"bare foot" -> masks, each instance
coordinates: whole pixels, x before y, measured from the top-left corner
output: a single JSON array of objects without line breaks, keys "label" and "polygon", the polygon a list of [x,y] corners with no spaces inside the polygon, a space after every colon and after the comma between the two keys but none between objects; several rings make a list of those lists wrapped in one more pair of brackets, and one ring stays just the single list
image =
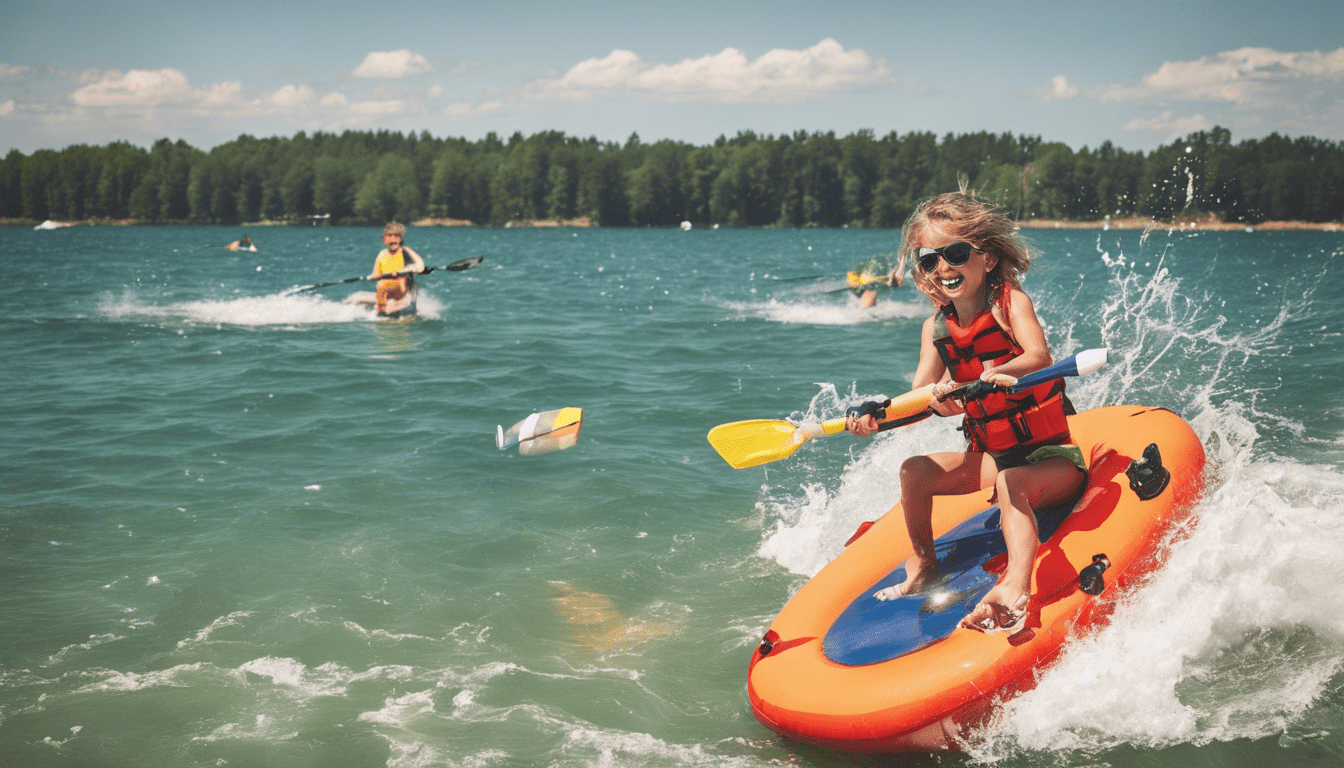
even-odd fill
[{"label": "bare foot", "polygon": [[885,601],[920,592],[936,575],[936,562],[926,563],[917,556],[912,556],[903,564],[907,574],[906,580],[896,585],[875,592],[873,596],[877,599]]}]

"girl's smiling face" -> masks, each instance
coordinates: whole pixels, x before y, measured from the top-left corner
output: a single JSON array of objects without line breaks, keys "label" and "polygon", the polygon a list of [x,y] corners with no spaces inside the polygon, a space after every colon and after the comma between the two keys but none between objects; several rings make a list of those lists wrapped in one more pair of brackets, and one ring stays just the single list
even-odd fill
[{"label": "girl's smiling face", "polygon": [[[994,269],[998,261],[996,256],[974,249],[965,264],[953,267],[940,257],[933,269],[925,273],[926,279],[940,296],[933,297],[958,304],[964,303],[968,304],[982,302],[987,274]],[[916,238],[912,244],[914,248],[942,248],[952,243],[964,240],[954,229],[941,222],[931,222]]]}]

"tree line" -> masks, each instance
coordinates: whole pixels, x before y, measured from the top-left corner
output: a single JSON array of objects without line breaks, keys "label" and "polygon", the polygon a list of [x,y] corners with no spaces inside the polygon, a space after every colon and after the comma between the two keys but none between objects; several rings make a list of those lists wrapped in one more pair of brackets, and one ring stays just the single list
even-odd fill
[{"label": "tree line", "polygon": [[124,142],[22,153],[13,149],[0,163],[0,218],[35,220],[133,219],[141,222],[231,224],[264,220],[301,222],[317,216],[330,223],[371,224],[438,216],[497,226],[513,220],[589,218],[599,226],[674,226],[683,221],[731,226],[899,227],[920,198],[957,188],[961,180],[1021,218],[1078,220],[1138,216],[1167,220],[1180,216],[1213,215],[1225,221],[1255,223],[1265,220],[1339,221],[1344,218],[1344,144],[1310,137],[1290,138],[1275,134],[1234,144],[1229,130],[1215,126],[1145,153],[1122,150],[1109,143],[1078,150],[1033,136],[980,132],[938,137],[928,131],[878,136],[866,129],[840,138],[832,132],[761,135],[746,131],[702,147],[669,139],[645,145],[635,133],[623,145],[551,131],[500,139],[494,132],[477,141],[384,131],[306,134],[261,139],[245,135],[207,151],[163,138],[147,149]]}]

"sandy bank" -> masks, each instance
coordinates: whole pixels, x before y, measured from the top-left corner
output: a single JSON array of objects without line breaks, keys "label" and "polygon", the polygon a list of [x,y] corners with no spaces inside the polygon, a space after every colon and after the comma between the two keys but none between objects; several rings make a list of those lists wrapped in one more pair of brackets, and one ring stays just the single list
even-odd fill
[{"label": "sandy bank", "polygon": [[505,222],[504,228],[527,227],[575,227],[584,228],[593,226],[591,219],[585,216],[573,219],[550,219],[516,220]]},{"label": "sandy bank", "polygon": [[466,226],[474,226],[472,221],[468,220],[448,218],[423,218],[410,222],[410,226],[423,227],[443,227]]}]

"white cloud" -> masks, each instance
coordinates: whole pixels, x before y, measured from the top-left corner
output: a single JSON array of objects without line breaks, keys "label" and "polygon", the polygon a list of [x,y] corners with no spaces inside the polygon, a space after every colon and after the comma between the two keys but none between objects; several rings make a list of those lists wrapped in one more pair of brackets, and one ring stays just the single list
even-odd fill
[{"label": "white cloud", "polygon": [[236,81],[212,85],[208,89],[195,91],[196,101],[195,106],[207,108],[220,107],[233,103],[242,91],[241,82]]},{"label": "white cloud", "polygon": [[359,115],[372,116],[383,116],[394,115],[406,111],[409,103],[403,100],[393,99],[389,100],[372,100],[353,102],[348,105],[351,112]]},{"label": "white cloud", "polygon": [[304,107],[316,100],[316,92],[306,85],[285,85],[270,95],[269,102],[280,107]]},{"label": "white cloud", "polygon": [[348,103],[348,99],[343,93],[337,92],[332,92],[320,100],[320,105],[324,107],[339,107],[344,106]]},{"label": "white cloud", "polygon": [[27,75],[32,69],[25,65],[11,65],[0,63],[0,79],[19,79]]},{"label": "white cloud", "polygon": [[1247,47],[1193,60],[1165,62],[1155,71],[1144,76],[1139,85],[1115,85],[1097,93],[1101,101],[1123,101],[1156,98],[1175,98],[1193,101],[1221,101],[1247,105],[1285,91],[1296,91],[1306,84],[1338,89],[1344,79],[1344,47],[1328,53],[1315,52],[1282,52],[1267,48]]},{"label": "white cloud", "polygon": [[629,50],[613,50],[607,57],[580,62],[559,78],[539,80],[532,84],[531,95],[535,98],[582,100],[596,97],[633,96],[680,101],[698,100],[725,103],[788,103],[893,81],[883,59],[875,60],[862,50],[846,51],[837,41],[828,38],[805,50],[773,49],[752,62],[738,49],[726,48],[722,52],[670,64],[650,64]]},{"label": "white cloud", "polygon": [[141,107],[176,106],[218,107],[232,102],[242,90],[241,82],[231,82],[215,84],[205,89],[193,88],[181,71],[171,68],[157,70],[132,70],[124,74],[114,71],[101,71],[89,76],[87,83],[74,91],[70,96],[72,103],[82,107]]},{"label": "white cloud", "polygon": [[360,65],[351,72],[353,77],[367,79],[396,79],[429,73],[434,69],[425,57],[405,49],[393,51],[369,53]]},{"label": "white cloud", "polygon": [[12,99],[0,104],[0,117],[7,116],[13,113],[16,107],[16,102]]},{"label": "white cloud", "polygon": [[507,103],[498,99],[481,103],[456,102],[449,105],[442,110],[442,114],[450,117],[461,118],[470,118],[486,116],[501,113],[507,109]]},{"label": "white cloud", "polygon": [[1066,99],[1071,99],[1075,97],[1079,94],[1079,89],[1068,82],[1067,78],[1063,75],[1058,75],[1053,78],[1049,87],[1036,89],[1036,97],[1043,100]]},{"label": "white cloud", "polygon": [[42,111],[38,118],[43,124],[56,126],[89,124],[95,122],[95,115],[88,110],[78,107],[67,110]]},{"label": "white cloud", "polygon": [[1145,131],[1161,133],[1170,139],[1186,135],[1195,132],[1208,130],[1215,125],[1202,114],[1198,114],[1188,117],[1176,118],[1171,111],[1165,111],[1159,115],[1151,118],[1135,118],[1121,128],[1126,131]]}]

